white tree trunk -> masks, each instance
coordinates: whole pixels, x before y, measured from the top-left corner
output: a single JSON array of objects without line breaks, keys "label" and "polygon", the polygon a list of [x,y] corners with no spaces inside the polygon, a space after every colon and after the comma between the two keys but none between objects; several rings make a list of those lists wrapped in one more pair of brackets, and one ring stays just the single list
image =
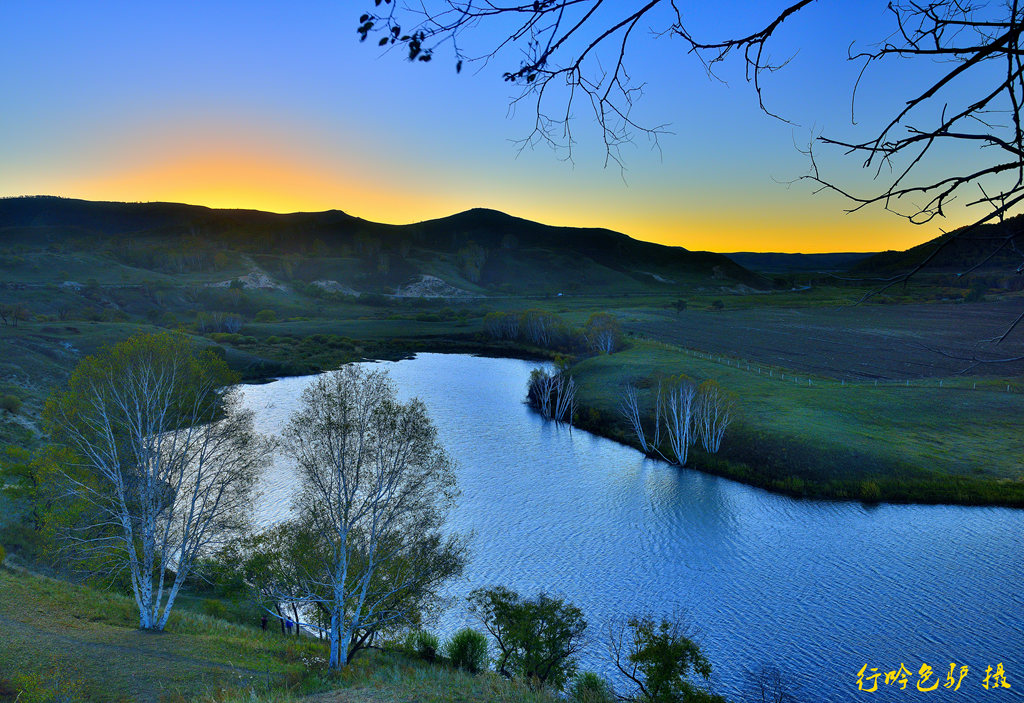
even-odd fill
[{"label": "white tree trunk", "polygon": [[648,454],[649,448],[642,424],[639,403],[639,391],[636,386],[629,384],[624,388],[619,407],[620,412],[627,420],[630,424],[644,452]]},{"label": "white tree trunk", "polygon": [[666,407],[664,417],[669,443],[676,461],[681,466],[685,466],[688,458],[688,451],[693,442],[693,416],[695,408],[696,388],[691,381],[680,381],[670,389],[665,400]]},{"label": "white tree trunk", "polygon": [[[224,391],[194,375],[188,346],[163,356],[158,354],[121,357],[122,365],[107,369],[97,366],[87,385],[78,388],[74,403],[55,402],[52,420],[62,437],[84,460],[80,468],[89,478],[84,480],[70,470],[66,475],[71,492],[90,506],[97,528],[118,525],[119,534],[83,540],[70,536],[81,549],[109,555],[115,550],[122,567],[127,566],[142,629],[164,629],[180,587],[197,555],[223,540],[228,532],[245,524],[256,474],[269,455],[272,445],[252,431],[252,414],[238,410],[236,391]],[[167,585],[169,572],[176,572],[169,589]]]}]

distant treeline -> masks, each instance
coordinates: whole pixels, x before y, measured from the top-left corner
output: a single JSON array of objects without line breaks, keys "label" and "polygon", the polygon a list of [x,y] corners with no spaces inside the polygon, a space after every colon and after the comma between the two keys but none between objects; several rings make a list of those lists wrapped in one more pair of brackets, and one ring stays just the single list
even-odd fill
[{"label": "distant treeline", "polygon": [[532,309],[521,312],[491,312],[484,317],[485,332],[495,340],[519,341],[553,351],[576,355],[592,353],[613,353],[623,347],[623,335],[621,325],[613,314],[602,312],[592,314],[582,327],[575,327],[556,314],[541,309]]}]

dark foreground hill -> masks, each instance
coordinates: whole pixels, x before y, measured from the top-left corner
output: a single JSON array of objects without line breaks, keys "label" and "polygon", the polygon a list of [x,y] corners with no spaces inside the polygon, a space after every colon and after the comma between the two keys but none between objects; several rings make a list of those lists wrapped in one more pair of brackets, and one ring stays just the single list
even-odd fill
[{"label": "dark foreground hill", "polygon": [[121,264],[168,273],[200,273],[233,268],[232,254],[245,257],[273,277],[308,283],[319,281],[340,290],[393,293],[427,290],[429,294],[524,294],[662,292],[692,288],[765,287],[767,281],[722,255],[644,242],[606,229],[553,227],[490,210],[475,209],[447,217],[408,225],[388,225],[366,221],[336,210],[313,213],[278,214],[251,210],[226,210],[171,203],[112,203],[39,196],[0,200],[0,247],[52,247],[106,251]]}]

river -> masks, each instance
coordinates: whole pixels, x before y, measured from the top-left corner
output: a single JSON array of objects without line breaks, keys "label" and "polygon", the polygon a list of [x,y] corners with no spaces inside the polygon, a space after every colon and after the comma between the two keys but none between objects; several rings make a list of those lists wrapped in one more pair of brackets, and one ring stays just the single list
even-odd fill
[{"label": "river", "polygon": [[[877,505],[798,500],[646,458],[632,448],[543,420],[523,404],[527,379],[536,363],[462,355],[420,354],[408,361],[368,363],[388,369],[403,398],[420,397],[438,428],[440,440],[456,460],[461,497],[450,518],[453,529],[474,532],[470,564],[452,592],[457,599],[477,585],[506,585],[528,595],[544,589],[578,604],[588,620],[592,637],[580,666],[610,675],[601,638],[610,619],[629,614],[684,612],[712,665],[715,691],[741,700],[751,672],[765,665],[777,666],[793,681],[800,701],[1024,700],[1024,510],[949,506]],[[245,388],[245,403],[256,410],[258,429],[275,435],[286,421],[309,377],[294,377]],[[295,486],[290,467],[280,462],[267,473],[257,514],[263,525],[287,516]],[[913,673],[905,691],[880,679],[877,692],[859,692],[856,673],[865,665],[885,673],[902,665]],[[434,630],[444,633],[470,622],[460,599]],[[1011,689],[985,690],[985,668],[1003,663]],[[947,690],[943,684],[951,663],[970,667],[958,691]],[[936,671],[925,687],[940,679],[938,689],[926,694],[915,689],[922,663]]]}]

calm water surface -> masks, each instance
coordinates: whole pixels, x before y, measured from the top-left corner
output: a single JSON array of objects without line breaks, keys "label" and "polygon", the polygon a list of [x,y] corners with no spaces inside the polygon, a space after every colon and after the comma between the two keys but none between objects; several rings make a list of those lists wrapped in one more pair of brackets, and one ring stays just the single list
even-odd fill
[{"label": "calm water surface", "polygon": [[[455,604],[437,629],[445,633],[469,621],[461,597],[475,586],[502,584],[528,594],[544,589],[564,596],[582,608],[595,637],[582,660],[583,667],[610,673],[599,637],[611,617],[632,613],[666,614],[681,608],[700,631],[700,641],[713,666],[715,691],[740,698],[747,686],[747,672],[768,663],[781,667],[799,684],[800,701],[981,701],[1024,700],[1024,511],[940,506],[899,506],[799,501],[644,458],[639,452],[599,437],[546,423],[523,404],[527,378],[535,362],[422,353],[412,360],[374,364],[389,370],[403,399],[418,396],[427,406],[444,444],[457,461],[461,497],[451,519],[455,530],[473,530],[472,557],[463,580],[452,588]],[[276,433],[288,418],[310,377],[297,377],[245,388],[246,403],[255,409],[261,431]],[[295,479],[283,462],[268,472],[258,513],[265,525],[283,518],[289,510]],[[855,673],[865,664],[889,672],[903,663],[915,673],[905,691],[882,685],[876,693],[858,692]],[[953,661],[971,667],[959,691],[917,692],[917,670],[926,662],[942,676]],[[989,692],[981,686],[986,666],[1004,663],[1012,689]]]}]

